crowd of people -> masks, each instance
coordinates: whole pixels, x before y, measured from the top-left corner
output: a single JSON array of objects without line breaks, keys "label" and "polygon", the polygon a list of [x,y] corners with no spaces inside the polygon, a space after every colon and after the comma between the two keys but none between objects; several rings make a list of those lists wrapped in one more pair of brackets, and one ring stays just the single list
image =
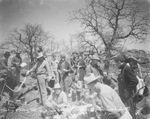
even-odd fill
[{"label": "crowd of people", "polygon": [[[120,74],[116,80],[111,72],[110,74],[103,70],[101,62],[98,56],[86,53],[81,53],[73,52],[71,58],[67,59],[65,54],[60,55],[60,59],[58,61],[58,56],[52,54],[52,58],[50,61],[45,58],[43,54],[43,50],[39,47],[37,59],[35,64],[26,74],[27,76],[31,74],[31,72],[35,71],[38,84],[40,98],[39,104],[47,107],[56,108],[64,108],[70,100],[73,102],[83,100],[86,98],[84,97],[91,99],[93,104],[97,110],[105,109],[104,114],[107,119],[136,119],[136,104],[134,98],[137,91],[136,88],[139,82],[138,77],[140,77],[141,72],[137,61],[133,58],[127,58],[126,56],[122,55],[113,58],[116,64],[120,71]],[[17,55],[12,59],[12,67],[15,67],[16,74],[17,78],[16,79],[16,83],[18,84],[20,80],[20,68],[21,58],[19,54],[15,54]],[[8,74],[9,68],[7,63],[10,55],[7,51],[0,62],[0,69],[3,74]],[[88,89],[88,98],[85,93]]]}]

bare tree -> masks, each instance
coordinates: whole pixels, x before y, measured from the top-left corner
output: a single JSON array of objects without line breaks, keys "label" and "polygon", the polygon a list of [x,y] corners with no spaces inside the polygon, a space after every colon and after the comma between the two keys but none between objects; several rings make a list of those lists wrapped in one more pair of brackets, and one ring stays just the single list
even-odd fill
[{"label": "bare tree", "polygon": [[62,46],[63,51],[67,53],[68,54],[70,54],[75,51],[78,51],[78,43],[76,39],[76,34],[70,34],[70,36],[68,40],[62,40],[61,44]]},{"label": "bare tree", "polygon": [[[109,70],[109,65],[112,54],[111,52],[118,49],[118,44],[120,48],[120,45],[128,39],[132,39],[140,42],[146,39],[145,38],[145,37],[148,33],[148,27],[149,29],[148,23],[149,19],[149,15],[145,14],[140,8],[139,10],[139,3],[135,0],[89,0],[91,1],[87,2],[86,7],[73,12],[73,15],[71,16],[71,20],[76,20],[81,22],[81,25],[85,27],[85,31],[82,32],[85,34],[90,34],[95,37],[99,39],[99,43],[103,45],[104,46],[105,56],[105,68]],[[87,39],[83,41],[88,43],[86,44],[93,45]]]},{"label": "bare tree", "polygon": [[29,24],[29,23],[25,25],[24,28],[20,29],[16,29],[12,31],[7,39],[3,44],[3,46],[6,46],[10,48],[8,49],[12,49],[16,51],[20,51],[28,54],[28,55],[30,59],[31,63],[34,63],[35,59],[36,52],[37,52],[36,50],[38,46],[44,47],[44,46],[48,45],[47,43],[50,38],[52,38],[52,36],[49,36],[47,32],[44,31],[41,25],[37,24]]},{"label": "bare tree", "polygon": [[79,33],[78,35],[77,33],[77,40],[80,41],[80,48],[81,46],[82,50],[91,52],[89,51],[92,51],[94,53],[100,54],[100,52],[102,52],[101,44],[99,43],[99,39],[95,38],[96,37],[86,36],[87,35],[83,33]]},{"label": "bare tree", "polygon": [[46,43],[50,44],[46,47],[45,46],[46,50],[45,52],[46,52],[50,55],[60,53],[61,52],[60,43],[59,45],[58,40],[57,42],[55,38],[50,38],[52,39],[48,39],[50,40]]}]

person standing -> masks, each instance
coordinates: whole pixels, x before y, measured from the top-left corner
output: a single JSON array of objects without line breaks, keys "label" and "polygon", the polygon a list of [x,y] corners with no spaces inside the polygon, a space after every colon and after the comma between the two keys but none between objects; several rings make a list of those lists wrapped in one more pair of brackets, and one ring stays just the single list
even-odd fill
[{"label": "person standing", "polygon": [[10,53],[9,52],[5,52],[3,56],[0,60],[0,69],[1,73],[5,73],[3,74],[7,73],[7,71],[11,68],[9,67],[8,66],[8,60],[10,56]]},{"label": "person standing", "polygon": [[[90,64],[86,67],[86,73],[87,75],[91,73],[92,73],[96,76],[103,76],[103,73],[101,69],[100,62],[98,57],[94,55],[91,59],[91,60]],[[103,83],[103,80],[100,80],[101,83]]]},{"label": "person standing", "polygon": [[86,65],[84,59],[85,61],[83,54],[81,53],[79,57],[78,66],[78,68],[79,80],[83,82],[83,79],[85,75],[85,71]]},{"label": "person standing", "polygon": [[22,63],[22,59],[21,58],[20,53],[16,53],[16,54],[12,59],[11,63],[13,68],[14,68],[17,82],[18,85],[20,81],[20,73],[21,69],[20,64]]},{"label": "person standing", "polygon": [[42,105],[45,105],[45,102],[47,98],[46,82],[46,79],[50,80],[49,79],[48,77],[51,77],[50,73],[50,69],[49,64],[45,59],[42,52],[43,50],[40,48],[39,47],[37,60],[34,66],[28,71],[26,75],[27,75],[31,74],[29,73],[35,71],[37,79],[39,92],[40,94],[40,102],[38,102]]},{"label": "person standing", "polygon": [[101,116],[102,119],[104,118],[107,119],[132,119],[132,117],[122,101],[116,91],[111,88],[110,86],[100,83],[98,79],[99,79],[99,76],[95,76],[94,74],[91,74],[84,77],[84,79],[86,84],[90,90],[91,90],[92,94],[91,98],[94,99],[95,97],[96,103],[95,107],[97,111],[100,110],[103,112],[100,116]]},{"label": "person standing", "polygon": [[8,62],[11,54],[9,53],[11,52],[5,52],[3,56],[0,60],[0,93],[2,93],[2,89],[3,91],[6,90],[5,91],[9,93],[10,98],[12,99],[13,97],[14,96],[12,91],[7,88],[4,89],[4,90],[3,89],[4,83],[5,83],[4,80],[5,80],[8,86],[13,89],[17,86],[17,81],[16,83],[15,77],[12,72],[11,69],[12,68],[8,66]]},{"label": "person standing", "polygon": [[67,61],[66,60],[66,56],[65,55],[61,55],[60,59],[61,57],[59,64],[58,65],[59,79],[61,87],[64,92],[68,93],[69,87],[69,86],[71,83],[71,81],[69,79],[69,74],[71,71],[71,67],[69,62]]},{"label": "person standing", "polygon": [[56,55],[52,55],[52,57],[51,68],[53,72],[55,77],[55,81],[58,82],[59,82],[58,71],[57,70],[59,61],[56,59]]},{"label": "person standing", "polygon": [[115,77],[114,73],[107,73],[105,70],[103,73],[103,83],[109,86],[117,91],[117,86],[118,86],[117,82],[117,78]]},{"label": "person standing", "polygon": [[[7,92],[8,92],[10,97],[11,97],[13,96],[12,91],[11,93],[9,89],[8,91],[5,87],[4,89],[5,83],[5,78],[8,86],[8,84],[8,77],[7,77],[9,73],[8,73],[10,69],[10,67],[8,65],[8,60],[10,56],[10,53],[9,52],[5,52],[3,55],[3,56],[0,60],[0,100],[1,102],[3,92],[5,91],[3,90],[7,90]],[[2,113],[0,116],[1,119],[4,119],[5,118],[7,114],[6,113]],[[12,82],[10,82],[9,83],[9,84],[14,85],[12,84],[13,82],[13,80],[9,80],[10,81]]]},{"label": "person standing", "polygon": [[83,85],[81,81],[79,79],[77,74],[74,80],[73,80],[71,85],[70,88],[69,94],[68,97],[71,97],[73,102],[76,101],[80,101],[83,93]]},{"label": "person standing", "polygon": [[77,63],[77,53],[75,52],[73,52],[70,60],[70,63],[72,67],[76,67]]},{"label": "person standing", "polygon": [[133,119],[136,119],[135,110],[136,112],[136,108],[133,98],[134,100],[134,96],[136,91],[136,87],[138,83],[138,79],[136,77],[135,73],[133,69],[128,62],[128,60],[124,57],[126,56],[121,56],[123,55],[119,56],[118,56],[114,58],[114,60],[117,66],[121,71],[120,75],[118,77],[118,88],[119,94],[121,98],[125,105],[129,107],[130,109],[130,114],[132,115]]}]

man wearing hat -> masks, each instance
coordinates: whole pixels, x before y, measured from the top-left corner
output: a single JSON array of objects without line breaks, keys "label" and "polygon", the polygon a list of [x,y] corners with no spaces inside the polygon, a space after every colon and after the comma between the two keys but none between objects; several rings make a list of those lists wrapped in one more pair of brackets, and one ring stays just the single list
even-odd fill
[{"label": "man wearing hat", "polygon": [[132,119],[131,115],[129,113],[124,104],[117,93],[116,92],[116,91],[112,89],[112,88],[107,85],[101,83],[97,80],[101,77],[97,76],[97,78],[94,74],[90,74],[86,76],[85,76],[84,80],[90,90],[96,94],[95,97],[96,97],[101,101],[102,107],[99,107],[105,109],[103,110],[103,114],[100,116],[104,116],[107,119]]},{"label": "man wearing hat", "polygon": [[61,87],[59,83],[57,83],[55,84],[53,90],[54,88],[54,92],[52,93],[51,94],[46,101],[46,106],[53,108],[57,107],[58,108],[62,108],[66,107],[67,103],[68,103],[67,96],[65,92],[61,90]]},{"label": "man wearing hat", "polygon": [[75,52],[73,52],[70,59],[70,63],[73,68],[76,68],[77,62],[77,55],[79,55]]},{"label": "man wearing hat", "polygon": [[114,57],[114,60],[117,66],[121,71],[120,75],[118,77],[118,88],[119,94],[121,98],[125,105],[129,107],[130,109],[130,114],[132,115],[133,119],[136,119],[136,117],[135,113],[136,109],[135,104],[133,98],[134,100],[133,96],[134,97],[136,91],[136,87],[138,83],[138,80],[136,76],[133,68],[129,59],[130,58],[125,58],[127,57],[123,55],[119,55],[119,56]]},{"label": "man wearing hat", "polygon": [[39,49],[38,52],[37,60],[35,64],[27,73],[27,75],[31,74],[29,73],[35,71],[37,79],[39,83],[38,82],[39,86],[39,93],[41,93],[40,96],[40,104],[44,105],[47,98],[46,82],[46,79],[50,80],[50,79],[46,77],[51,77],[50,73],[50,69],[49,64],[45,59],[44,57],[41,49]]},{"label": "man wearing hat", "polygon": [[61,55],[60,59],[61,57],[59,64],[58,65],[59,79],[61,86],[64,92],[68,93],[69,85],[71,84],[68,84],[72,82],[69,80],[69,74],[72,70],[69,62],[67,61],[66,60],[66,56],[64,54],[62,55]]}]

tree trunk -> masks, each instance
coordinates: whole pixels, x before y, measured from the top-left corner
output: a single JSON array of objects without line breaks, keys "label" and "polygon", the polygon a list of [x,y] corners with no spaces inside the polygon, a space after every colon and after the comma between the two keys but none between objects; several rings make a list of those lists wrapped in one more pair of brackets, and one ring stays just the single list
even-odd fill
[{"label": "tree trunk", "polygon": [[109,72],[110,63],[111,53],[109,48],[106,48],[106,57],[104,63],[105,63],[104,66],[104,70],[107,72]]},{"label": "tree trunk", "polygon": [[30,53],[31,66],[30,69],[34,64],[34,58],[32,53]]}]

